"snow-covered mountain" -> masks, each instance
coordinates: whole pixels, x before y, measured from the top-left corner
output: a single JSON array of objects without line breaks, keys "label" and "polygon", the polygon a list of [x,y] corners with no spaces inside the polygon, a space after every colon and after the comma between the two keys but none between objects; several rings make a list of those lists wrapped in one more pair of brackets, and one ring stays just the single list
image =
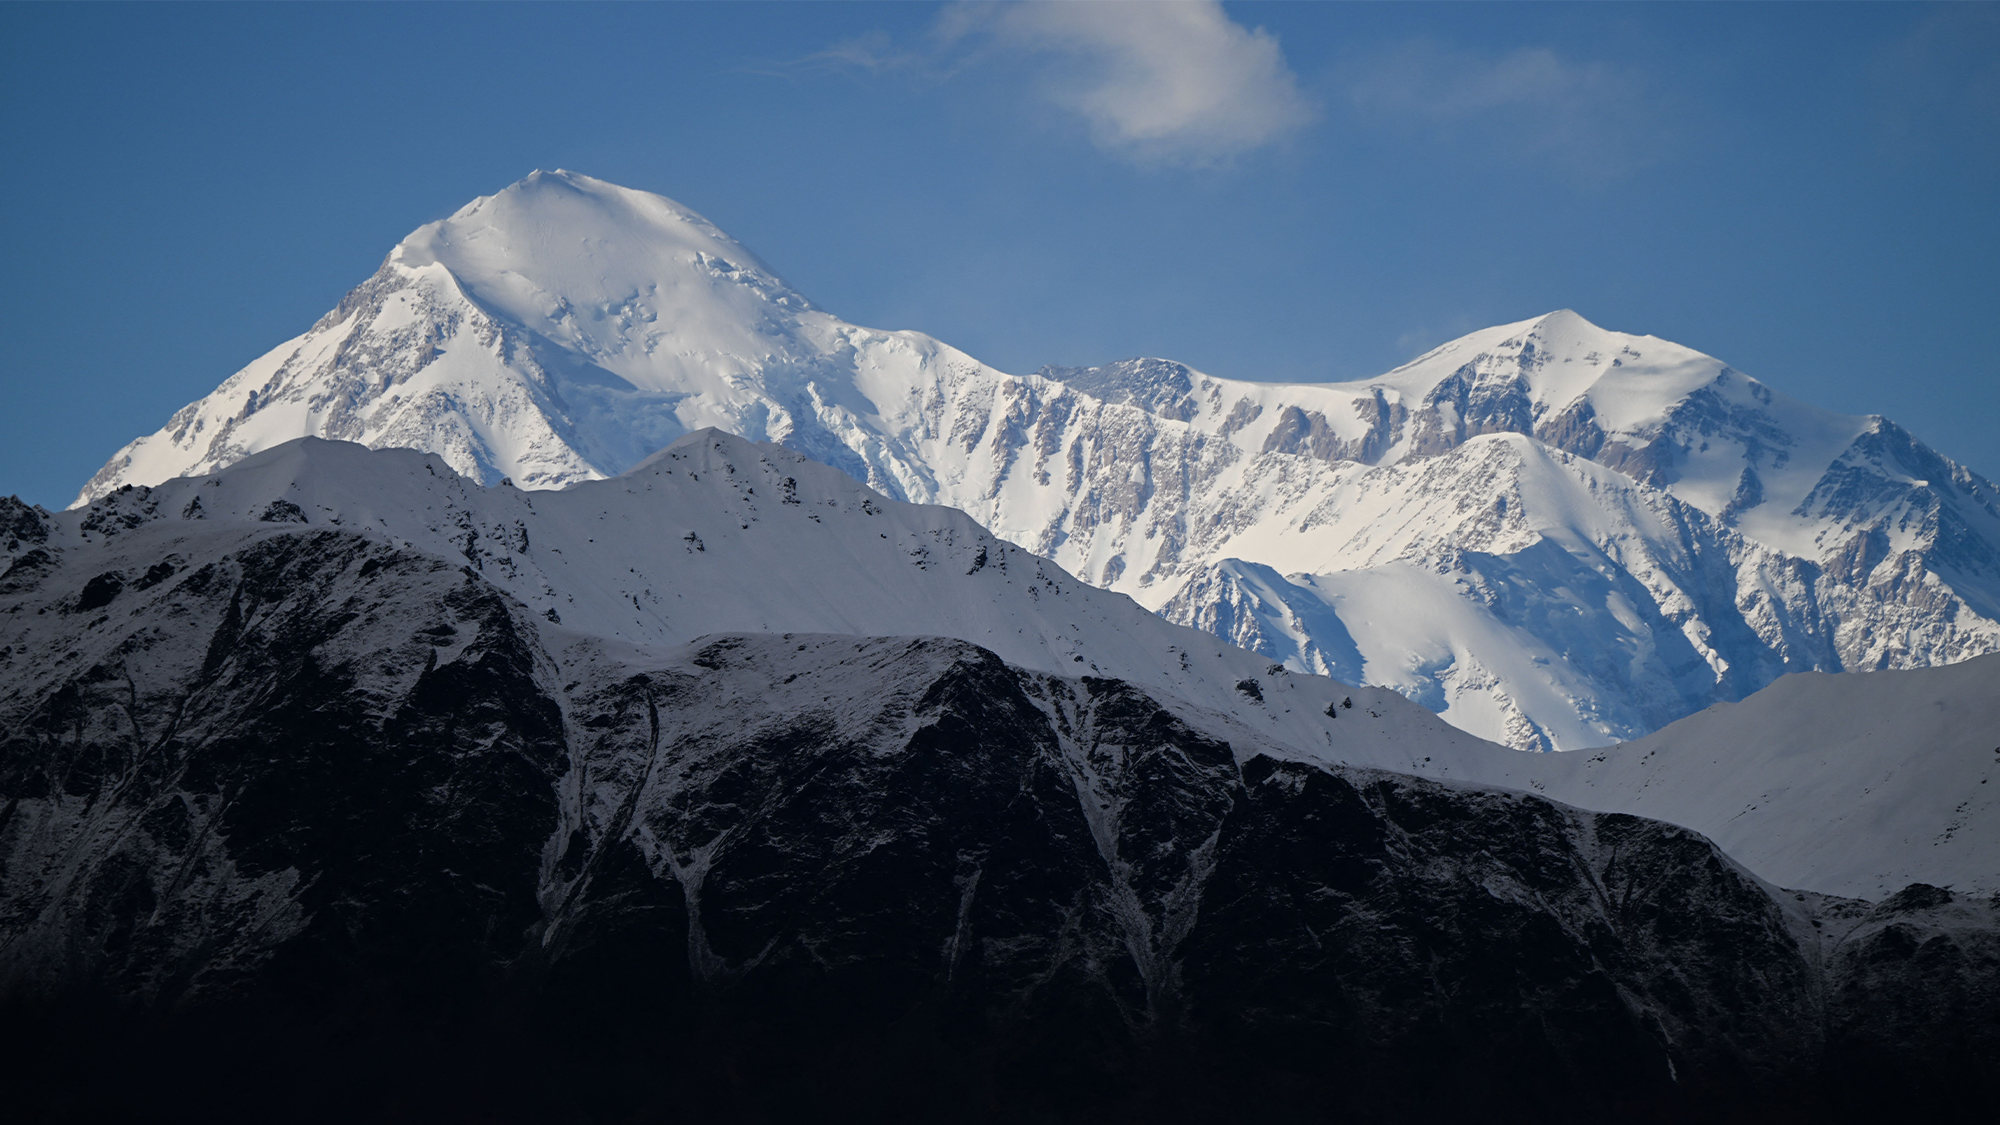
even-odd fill
[{"label": "snow-covered mountain", "polygon": [[487,484],[508,477],[526,488],[550,487],[622,473],[691,429],[711,425],[758,440],[777,439],[894,493],[929,499],[919,481],[902,478],[913,456],[865,432],[881,413],[876,401],[922,382],[927,371],[985,371],[967,357],[925,336],[858,329],[821,312],[714,225],[669,200],[567,172],[538,173],[413,233],[390,252],[378,271],[303,335],[274,349],[175,416],[162,431],[126,446],[84,490],[86,499],[124,484],[206,472],[298,436],[313,436],[437,452],[454,468]]},{"label": "snow-covered mountain", "polygon": [[1662,340],[1600,330],[1569,311],[1473,333],[1378,379],[1346,384],[1264,384],[1220,379],[1159,359],[1010,376],[919,333],[856,328],[815,307],[707,221],[668,200],[567,172],[539,173],[412,234],[331,313],[113,457],[80,497],[215,469],[305,434],[433,452],[476,481],[545,488],[622,473],[684,433],[709,425],[806,453],[897,499],[950,505],[1081,577],[1294,667],[1397,689],[1465,730],[1521,748],[1579,748],[1642,735],[1716,702],[1740,699],[1789,670],[1926,667],[2000,649],[2000,491],[1881,418],[1837,416],[1786,398],[1718,361]]},{"label": "snow-covered mountain", "polygon": [[[465,574],[509,597],[555,647],[623,654],[656,652],[724,634],[942,636],[973,643],[1034,674],[1118,681],[1146,693],[1188,726],[1242,753],[1539,793],[1591,810],[1646,815],[1703,832],[1762,878],[1786,887],[1876,900],[1916,881],[1973,893],[2000,892],[2000,761],[1994,760],[2000,656],[1911,672],[1787,677],[1739,705],[1714,707],[1643,740],[1585,754],[1522,755],[1462,732],[1388,687],[1355,687],[1286,667],[1149,612],[1126,596],[1080,583],[1057,564],[996,536],[957,509],[895,501],[793,451],[709,429],[690,434],[622,476],[542,492],[476,484],[428,453],[299,438],[212,474],[120,490],[55,517],[7,501],[0,516],[0,614],[0,672],[25,696],[51,692],[80,666],[123,659],[142,608],[125,602],[217,557],[300,536],[354,536]],[[208,659],[200,645],[174,656],[150,647],[133,682]],[[482,642],[472,633],[436,641],[446,661]],[[333,604],[367,595],[360,589],[318,595]]]},{"label": "snow-covered mountain", "polygon": [[[785,448],[701,429],[619,477],[537,492],[463,479],[434,454],[298,438],[210,474],[121,489],[63,514],[0,499],[0,1002],[11,1038],[0,1075],[29,1116],[130,1117],[178,1082],[187,1112],[216,1119],[374,1120],[423,1105],[425,1120],[794,1120],[821,1104],[915,1106],[904,1118],[1016,1120],[1585,1120],[1623,1112],[1693,1122],[1781,1106],[1822,1121],[1923,1102],[1955,1116],[1987,1096],[2000,1063],[2000,905],[1954,872],[2000,869],[2000,819],[1967,802],[2000,766],[1966,757],[1992,716],[1994,657],[1923,672],[1788,678],[1759,696],[1594,755],[1524,755],[1460,732],[1398,693],[1292,672],[1083,582],[949,508],[895,501]],[[1801,700],[1859,701],[1867,722],[1824,716],[1781,738],[1769,728]],[[1952,847],[1899,839],[1940,800],[1960,809]],[[1862,872],[1917,881],[1872,903],[1819,893]],[[1628,811],[1707,818],[1744,840],[1748,862],[1690,830]],[[1764,870],[1805,872],[1782,892]]]}]

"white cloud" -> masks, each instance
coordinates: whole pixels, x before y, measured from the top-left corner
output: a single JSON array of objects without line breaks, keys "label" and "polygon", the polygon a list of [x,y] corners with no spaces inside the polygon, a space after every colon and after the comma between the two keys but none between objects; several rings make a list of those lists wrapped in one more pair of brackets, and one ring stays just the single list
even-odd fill
[{"label": "white cloud", "polygon": [[1082,116],[1099,147],[1144,162],[1212,164],[1261,147],[1314,119],[1313,108],[1301,94],[1274,35],[1234,23],[1216,0],[1088,0],[1065,3],[970,4],[948,9],[940,19],[937,36],[947,45],[980,38],[997,50],[1041,59],[1046,93],[1057,104]]}]

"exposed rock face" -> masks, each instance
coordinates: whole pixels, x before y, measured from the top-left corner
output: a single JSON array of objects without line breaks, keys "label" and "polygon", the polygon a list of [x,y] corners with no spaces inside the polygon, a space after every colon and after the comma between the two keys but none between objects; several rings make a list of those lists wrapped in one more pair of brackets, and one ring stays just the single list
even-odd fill
[{"label": "exposed rock face", "polygon": [[1994,908],[1919,886],[1879,906],[1774,893],[1691,832],[1630,816],[1591,814],[1518,793],[1278,760],[1245,729],[1226,740],[1125,681],[1025,671],[963,640],[724,634],[674,649],[642,649],[553,627],[476,570],[342,529],[278,523],[233,547],[119,568],[117,588],[92,605],[68,568],[101,566],[105,551],[74,547],[0,603],[0,619],[18,612],[0,686],[0,986],[7,1008],[10,1098],[33,1116],[84,1118],[151,1105],[167,1081],[190,1115],[334,1119],[792,1119],[829,1104],[876,1116],[956,1119],[1587,1118],[1626,1111],[1689,1119],[1851,1105],[1862,1095],[1957,1103],[1994,1079]]},{"label": "exposed rock face", "polygon": [[1964,1074],[1992,1074],[2000,1055],[2000,1019],[1993,1015],[2000,1000],[2000,935],[1994,928],[2000,898],[1970,899],[1918,883],[1870,908],[1848,901],[1831,902],[1823,928],[1828,936],[1827,1063],[1859,1078],[1856,1085],[1880,1100],[1884,1074],[1917,1087],[1952,1088]]}]

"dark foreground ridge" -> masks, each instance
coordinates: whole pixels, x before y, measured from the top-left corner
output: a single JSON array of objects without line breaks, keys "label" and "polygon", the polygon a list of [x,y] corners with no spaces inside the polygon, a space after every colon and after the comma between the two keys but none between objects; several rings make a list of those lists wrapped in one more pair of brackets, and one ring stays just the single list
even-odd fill
[{"label": "dark foreground ridge", "polygon": [[551,627],[472,571],[341,531],[278,528],[209,557],[170,557],[99,574],[23,542],[0,585],[0,1080],[14,1120],[565,1121],[1815,1121],[1991,1111],[2000,1080],[2000,929],[1993,904],[1918,885],[1879,905],[1771,891],[1693,832],[1628,816],[1588,814],[1527,795],[1240,754],[1125,682],[1027,673],[959,640],[822,636],[715,636],[673,653],[613,648]]}]

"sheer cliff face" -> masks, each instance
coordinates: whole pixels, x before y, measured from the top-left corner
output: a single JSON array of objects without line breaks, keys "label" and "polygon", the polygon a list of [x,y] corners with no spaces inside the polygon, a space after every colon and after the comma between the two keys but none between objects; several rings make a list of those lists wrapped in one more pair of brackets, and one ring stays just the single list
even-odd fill
[{"label": "sheer cliff face", "polygon": [[1738,699],[1786,670],[1927,667],[2000,648],[2000,493],[1883,419],[1837,416],[1786,398],[1714,359],[1663,340],[1604,331],[1567,311],[1471,334],[1375,380],[1346,384],[1262,384],[1219,379],[1161,359],[1008,376],[922,334],[856,328],[815,307],[710,223],[663,198],[563,172],[537,174],[411,235],[333,312],[112,458],[83,494],[206,472],[303,434],[432,451],[475,480],[542,488],[619,474],[687,431],[708,425],[796,449],[896,498],[951,505],[1082,577],[1292,665],[1394,687],[1469,731],[1523,748],[1577,748],[1637,736],[1716,701]]},{"label": "sheer cliff face", "polygon": [[[1992,1005],[1938,999],[1994,995],[1992,906],[1921,886],[1878,906],[1769,889],[1693,832],[1626,815],[1588,813],[1515,792],[1305,762],[1237,721],[1119,680],[1024,669],[962,639],[723,633],[682,645],[640,646],[555,625],[469,563],[348,527],[301,524],[272,504],[270,520],[187,520],[172,552],[142,524],[10,512],[17,552],[0,595],[8,670],[0,713],[0,992],[25,1042],[9,1044],[10,1090],[28,1106],[133,1108],[176,1075],[192,1108],[336,1119],[425,1112],[493,1119],[731,1114],[780,1120],[828,1097],[1001,1119],[1119,1113],[1152,1120],[1273,1112],[1414,1121],[1438,1113],[1584,1118],[1624,1107],[1691,1116],[1862,1095],[1967,1098],[1992,1078]],[[63,1086],[94,1066],[110,1079]]]}]

